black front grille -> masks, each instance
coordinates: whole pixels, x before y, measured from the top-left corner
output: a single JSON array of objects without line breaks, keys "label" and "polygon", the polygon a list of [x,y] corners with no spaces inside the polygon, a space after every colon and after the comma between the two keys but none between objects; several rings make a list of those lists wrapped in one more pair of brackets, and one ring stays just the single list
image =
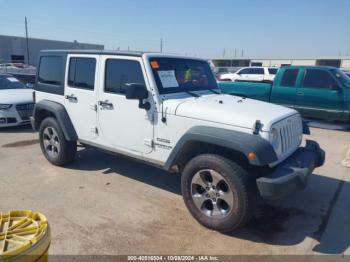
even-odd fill
[{"label": "black front grille", "polygon": [[0,118],[0,125],[3,124],[13,124],[17,123],[17,122],[16,118],[10,117],[8,118]]},{"label": "black front grille", "polygon": [[34,103],[27,103],[29,104],[24,104],[16,105],[16,107],[17,111],[20,116],[22,120],[29,120],[29,117],[31,117],[33,113],[34,105]]}]

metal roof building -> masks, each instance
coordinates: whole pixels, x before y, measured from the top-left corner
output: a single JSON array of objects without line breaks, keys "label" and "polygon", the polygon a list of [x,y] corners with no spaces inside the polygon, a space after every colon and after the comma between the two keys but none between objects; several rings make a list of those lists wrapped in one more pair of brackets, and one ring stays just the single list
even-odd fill
[{"label": "metal roof building", "polygon": [[42,39],[32,38],[28,38],[29,54],[29,61],[27,55],[27,51],[26,38],[24,37],[12,36],[0,35],[0,63],[27,63],[36,67],[38,55],[41,50],[54,49],[94,49],[103,50],[104,46],[103,45],[84,43],[80,43],[76,41],[72,42],[61,41]]},{"label": "metal roof building", "polygon": [[261,59],[257,58],[234,58],[228,59],[230,58],[224,59],[226,58],[212,59],[210,61],[214,67],[238,67],[261,66],[266,66],[277,67],[291,65],[303,65],[308,66],[313,65],[328,66],[332,66],[345,69],[350,71],[350,56],[346,56],[342,57],[326,57],[304,58],[287,58],[273,59],[265,58]]}]

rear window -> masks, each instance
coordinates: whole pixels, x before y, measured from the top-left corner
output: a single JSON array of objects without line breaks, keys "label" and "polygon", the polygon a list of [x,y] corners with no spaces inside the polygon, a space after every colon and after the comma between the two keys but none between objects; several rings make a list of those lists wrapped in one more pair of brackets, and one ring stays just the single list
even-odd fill
[{"label": "rear window", "polygon": [[40,63],[38,76],[38,80],[40,83],[54,85],[60,86],[62,83],[62,78],[63,62],[63,58],[59,56],[44,56],[40,58]]},{"label": "rear window", "polygon": [[298,69],[286,69],[283,74],[283,75],[280,86],[290,87],[294,87],[296,82],[296,81],[299,71]]}]

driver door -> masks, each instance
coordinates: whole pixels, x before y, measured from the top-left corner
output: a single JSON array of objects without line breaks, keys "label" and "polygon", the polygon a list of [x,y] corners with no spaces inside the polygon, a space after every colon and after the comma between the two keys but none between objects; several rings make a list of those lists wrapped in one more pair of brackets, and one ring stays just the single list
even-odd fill
[{"label": "driver door", "polygon": [[132,154],[140,155],[152,152],[153,130],[153,111],[139,108],[139,102],[136,100],[127,100],[125,96],[126,83],[139,83],[147,86],[147,80],[141,57],[121,57],[101,55],[101,74],[98,103],[98,121],[101,132],[102,142],[106,147],[110,147],[118,150],[127,151]]}]

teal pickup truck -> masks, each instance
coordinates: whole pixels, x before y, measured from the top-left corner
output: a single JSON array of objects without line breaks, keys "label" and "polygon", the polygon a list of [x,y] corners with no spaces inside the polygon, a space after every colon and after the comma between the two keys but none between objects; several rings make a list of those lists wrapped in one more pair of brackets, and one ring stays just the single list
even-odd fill
[{"label": "teal pickup truck", "polygon": [[225,93],[255,99],[291,107],[299,111],[303,116],[313,118],[350,122],[350,77],[337,68],[332,67],[314,66],[287,66],[279,69],[273,83],[245,82],[223,82],[218,84],[224,94]]}]

